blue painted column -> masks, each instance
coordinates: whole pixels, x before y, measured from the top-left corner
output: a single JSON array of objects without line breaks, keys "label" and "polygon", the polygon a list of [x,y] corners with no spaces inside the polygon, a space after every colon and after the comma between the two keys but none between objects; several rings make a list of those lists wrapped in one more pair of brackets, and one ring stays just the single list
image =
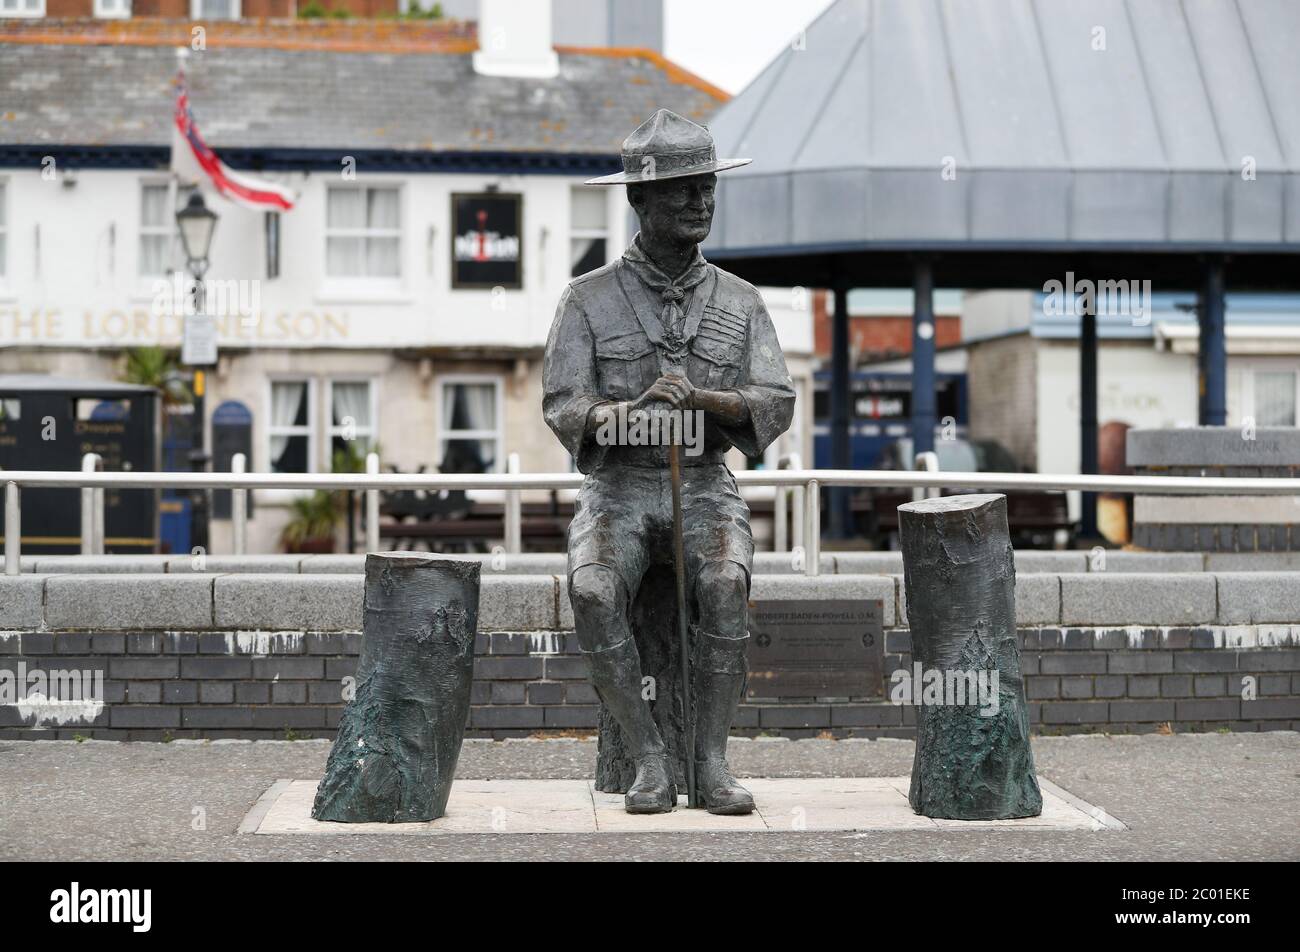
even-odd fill
[{"label": "blue painted column", "polygon": [[[1080,317],[1079,357],[1080,399],[1080,474],[1096,474],[1099,468],[1098,413],[1098,351],[1097,318],[1094,307]],[[1097,498],[1095,493],[1083,492],[1081,496],[1081,513],[1080,538],[1092,541],[1098,537],[1097,522]]]},{"label": "blue painted column", "polygon": [[[847,284],[839,283],[834,288],[834,310],[832,326],[831,433],[831,466],[835,469],[852,469],[851,448],[851,409],[850,327]],[[829,488],[830,525],[829,536],[838,539],[848,539],[852,533],[851,490],[845,487]]]},{"label": "blue painted column", "polygon": [[1225,321],[1225,279],[1223,258],[1213,257],[1206,262],[1198,305],[1199,340],[1198,353],[1199,382],[1198,423],[1204,426],[1226,426],[1226,344]]},{"label": "blue painted column", "polygon": [[936,331],[933,306],[933,269],[930,259],[919,259],[914,266],[914,303],[912,353],[911,430],[914,450],[917,454],[933,450],[936,420],[935,373],[935,345]]}]

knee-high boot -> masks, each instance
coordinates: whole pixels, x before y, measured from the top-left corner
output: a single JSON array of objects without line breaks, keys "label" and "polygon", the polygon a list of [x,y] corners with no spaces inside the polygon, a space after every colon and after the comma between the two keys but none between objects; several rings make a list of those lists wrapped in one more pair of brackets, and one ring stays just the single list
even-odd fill
[{"label": "knee-high boot", "polygon": [[639,654],[633,639],[629,637],[614,645],[583,653],[589,664],[592,684],[600,698],[616,719],[629,745],[637,768],[635,780],[625,796],[625,807],[628,813],[657,813],[671,811],[678,802],[674,774],[665,745],[654,721],[648,703],[641,697],[642,681]]},{"label": "knee-high boot", "polygon": [[697,630],[699,648],[695,673],[697,702],[695,732],[696,778],[701,801],[711,814],[748,814],[754,810],[754,798],[732,775],[726,761],[726,748],[730,728],[744,688],[747,670],[746,657],[747,635],[740,638],[727,638]]}]

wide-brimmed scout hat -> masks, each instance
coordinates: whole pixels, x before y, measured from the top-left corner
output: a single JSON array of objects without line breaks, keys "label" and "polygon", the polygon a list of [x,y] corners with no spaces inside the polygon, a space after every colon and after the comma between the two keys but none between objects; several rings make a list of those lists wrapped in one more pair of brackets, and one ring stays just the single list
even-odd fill
[{"label": "wide-brimmed scout hat", "polygon": [[718,159],[713,138],[705,127],[666,109],[659,109],[654,115],[639,126],[623,142],[621,155],[624,171],[585,181],[585,185],[614,185],[663,180],[717,172],[749,164],[752,160],[748,158]]}]

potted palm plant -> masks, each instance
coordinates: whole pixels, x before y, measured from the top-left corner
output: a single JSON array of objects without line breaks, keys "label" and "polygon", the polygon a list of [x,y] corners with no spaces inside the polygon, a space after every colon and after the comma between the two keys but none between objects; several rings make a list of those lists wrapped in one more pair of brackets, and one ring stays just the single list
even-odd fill
[{"label": "potted palm plant", "polygon": [[294,499],[290,505],[291,517],[282,530],[280,540],[286,552],[292,554],[328,554],[334,552],[334,535],[341,519],[341,514],[333,494],[323,490],[317,490],[310,494]]}]

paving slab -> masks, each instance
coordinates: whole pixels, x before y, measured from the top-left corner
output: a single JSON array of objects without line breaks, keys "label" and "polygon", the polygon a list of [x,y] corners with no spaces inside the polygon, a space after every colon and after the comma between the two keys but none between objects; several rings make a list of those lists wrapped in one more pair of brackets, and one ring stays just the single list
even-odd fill
[{"label": "paving slab", "polygon": [[283,834],[354,835],[358,834],[405,835],[470,833],[595,833],[597,828],[589,783],[581,780],[557,780],[535,781],[509,779],[455,781],[451,792],[446,815],[434,821],[413,823],[341,823],[316,821],[310,816],[318,782],[301,780],[278,781],[268,792],[270,803],[252,832],[266,835]]},{"label": "paving slab", "polygon": [[746,816],[716,816],[701,809],[689,810],[683,795],[676,810],[666,814],[630,815],[623,808],[623,795],[597,792],[592,782],[580,780],[456,780],[444,818],[418,823],[337,823],[312,820],[310,813],[318,782],[310,780],[280,780],[271,786],[240,824],[240,831],[263,835],[375,835],[392,836],[473,834],[620,833],[768,833],[904,831],[934,832],[975,827],[1001,830],[1120,831],[1125,827],[1104,811],[1044,783],[1044,811],[1040,817],[993,821],[937,820],[915,814],[907,802],[908,777],[858,777],[854,778],[754,778],[746,780],[759,808]]}]

